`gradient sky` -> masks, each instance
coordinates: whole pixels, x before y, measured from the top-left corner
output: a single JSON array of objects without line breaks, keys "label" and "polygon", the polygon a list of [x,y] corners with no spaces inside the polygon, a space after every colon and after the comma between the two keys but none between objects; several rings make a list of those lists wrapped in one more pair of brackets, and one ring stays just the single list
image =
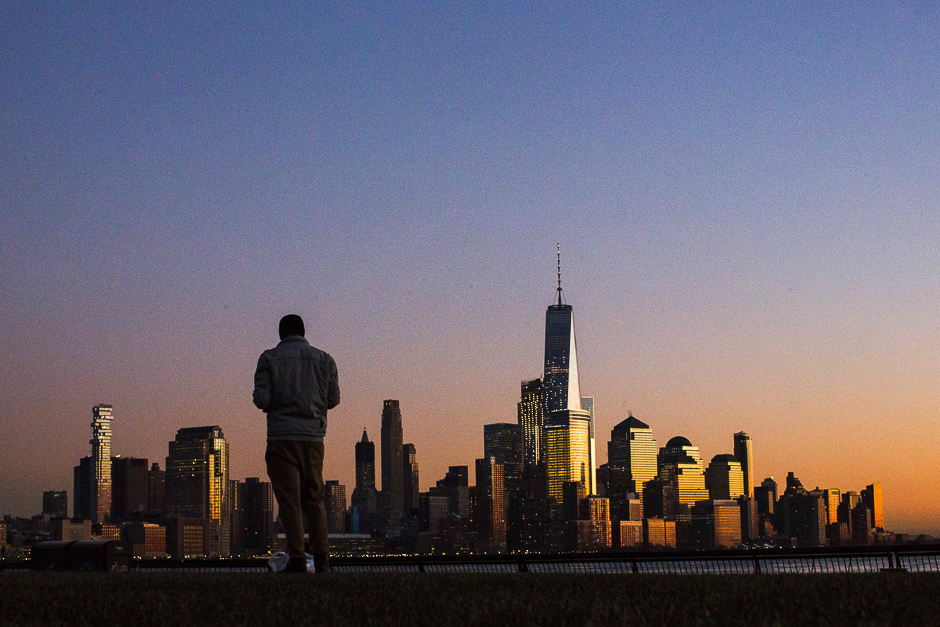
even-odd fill
[{"label": "gradient sky", "polygon": [[91,406],[111,402],[115,409],[113,453],[163,461],[177,428],[218,423],[231,443],[231,477],[264,476],[264,418],[249,401],[257,354],[275,344],[278,317],[295,311],[307,320],[308,337],[338,361],[343,402],[330,416],[325,474],[353,487],[353,446],[364,426],[378,442],[382,399],[400,398],[406,442],[416,443],[423,490],[449,466],[482,457],[482,424],[515,420],[520,380],[541,374],[545,308],[554,297],[555,241],[562,240],[564,293],[576,312],[582,391],[596,397],[599,462],[604,462],[610,429],[630,411],[650,424],[660,444],[680,433],[700,447],[705,458],[732,451],[735,430],[752,434],[758,478],[794,471],[805,485],[857,490],[876,480],[883,483],[886,525],[892,530],[940,534],[940,386],[940,176],[940,9],[934,2],[824,3],[796,8],[788,3],[272,3],[1,2],[0,13],[0,513],[31,515],[41,510],[41,490],[72,489],[72,468],[89,450]]}]

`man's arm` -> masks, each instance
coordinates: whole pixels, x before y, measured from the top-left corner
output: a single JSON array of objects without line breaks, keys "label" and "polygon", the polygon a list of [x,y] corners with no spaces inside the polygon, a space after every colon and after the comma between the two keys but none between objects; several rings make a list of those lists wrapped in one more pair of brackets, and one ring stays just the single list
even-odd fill
[{"label": "man's arm", "polygon": [[267,356],[263,353],[259,358],[254,378],[253,403],[262,411],[267,412],[270,406],[271,400],[271,379]]},{"label": "man's arm", "polygon": [[338,405],[340,401],[340,392],[338,384],[338,373],[335,361],[331,359],[330,368],[330,382],[328,390],[327,407],[328,409],[332,409]]}]

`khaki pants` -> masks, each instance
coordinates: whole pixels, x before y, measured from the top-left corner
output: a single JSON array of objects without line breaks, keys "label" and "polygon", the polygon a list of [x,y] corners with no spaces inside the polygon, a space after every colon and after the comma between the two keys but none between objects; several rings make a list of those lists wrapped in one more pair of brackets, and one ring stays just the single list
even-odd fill
[{"label": "khaki pants", "polygon": [[288,553],[291,557],[304,557],[304,545],[303,514],[307,516],[310,529],[310,544],[313,553],[328,553],[328,535],[322,471],[324,454],[324,442],[284,441],[267,442],[265,458],[268,473],[279,508],[279,515],[285,530]]}]

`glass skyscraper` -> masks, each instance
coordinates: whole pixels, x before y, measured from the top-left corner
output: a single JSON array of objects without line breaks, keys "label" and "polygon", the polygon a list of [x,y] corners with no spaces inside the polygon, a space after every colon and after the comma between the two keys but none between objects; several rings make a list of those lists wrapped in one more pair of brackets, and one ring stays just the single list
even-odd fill
[{"label": "glass skyscraper", "polygon": [[657,441],[653,438],[651,430],[647,424],[630,415],[627,419],[617,424],[611,432],[611,436],[608,446],[608,489],[610,494],[620,495],[633,492],[641,499],[645,483],[655,478],[658,474],[657,461]]},{"label": "glass skyscraper", "polygon": [[596,494],[595,479],[591,442],[592,430],[592,417],[590,412],[582,409],[577,358],[576,340],[572,306],[564,302],[561,283],[559,251],[558,264],[558,284],[556,301],[548,307],[546,314],[544,371],[542,388],[545,407],[545,432],[548,463],[547,470],[548,496],[557,503],[561,503],[564,483],[572,481],[582,481],[588,495]]},{"label": "glass skyscraper", "polygon": [[[170,442],[165,474],[166,488],[166,511],[168,517],[207,519],[217,524],[219,531],[218,549],[222,556],[228,556],[230,550],[229,493],[230,489],[228,477],[229,465],[229,446],[219,425],[178,429],[174,442]],[[213,553],[216,545],[213,541]]]},{"label": "glass skyscraper", "polygon": [[744,490],[745,495],[752,498],[754,497],[754,465],[752,445],[752,441],[749,435],[744,432],[739,432],[734,434],[734,456],[740,463],[743,474]]},{"label": "glass skyscraper", "polygon": [[744,475],[741,468],[741,464],[734,455],[722,454],[713,457],[706,471],[706,483],[711,499],[726,500],[733,500],[744,495]]},{"label": "glass skyscraper", "polygon": [[112,490],[111,479],[111,424],[113,409],[111,405],[104,404],[93,407],[93,419],[91,423],[93,434],[90,443],[92,447],[91,462],[91,474],[89,486],[89,512],[93,523],[102,523],[110,520]]}]

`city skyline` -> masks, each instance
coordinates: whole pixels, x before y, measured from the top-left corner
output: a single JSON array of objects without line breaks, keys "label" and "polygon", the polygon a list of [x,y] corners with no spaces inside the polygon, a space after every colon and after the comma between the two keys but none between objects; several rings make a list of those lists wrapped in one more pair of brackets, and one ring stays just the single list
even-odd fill
[{"label": "city skyline", "polygon": [[[791,471],[814,485],[853,490],[877,480],[883,485],[888,527],[940,535],[932,456],[940,441],[939,275],[935,253],[940,129],[932,104],[939,100],[932,6],[767,6],[742,3],[549,6],[451,4],[398,7],[296,6],[275,2],[268,12],[174,5],[148,11],[106,4],[14,6],[0,28],[8,45],[0,65],[4,85],[0,201],[0,393],[6,434],[0,445],[0,513],[35,514],[43,491],[71,489],[74,466],[88,451],[88,407],[114,405],[112,454],[160,460],[178,428],[219,423],[232,447],[232,477],[264,477],[264,419],[250,403],[251,375],[259,353],[277,343],[276,321],[287,312],[304,316],[310,341],[336,357],[344,402],[331,413],[325,473],[353,486],[351,456],[364,427],[379,442],[378,408],[384,398],[401,401],[406,441],[417,446],[422,491],[455,463],[474,466],[482,448],[482,424],[516,421],[520,381],[540,376],[544,309],[553,299],[556,240],[565,246],[565,295],[577,307],[581,393],[597,399],[595,428],[602,438],[633,411],[661,443],[688,436],[706,459],[733,452],[727,435],[747,431],[755,445],[754,482]],[[596,464],[607,461],[601,441]]]}]

